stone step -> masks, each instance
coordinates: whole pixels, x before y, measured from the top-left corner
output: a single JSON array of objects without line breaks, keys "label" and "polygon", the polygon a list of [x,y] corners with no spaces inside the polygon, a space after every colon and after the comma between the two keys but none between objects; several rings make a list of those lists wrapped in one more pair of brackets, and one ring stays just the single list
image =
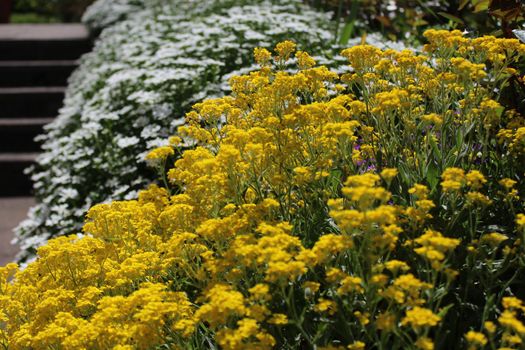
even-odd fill
[{"label": "stone step", "polygon": [[52,122],[54,118],[5,118],[0,120],[0,152],[16,153],[17,152],[38,152],[40,149],[40,144],[34,140],[35,137],[43,133],[43,126]]},{"label": "stone step", "polygon": [[62,106],[65,91],[65,87],[22,87],[10,88],[0,88],[0,117],[11,118],[42,117],[46,117],[52,115],[57,115],[58,111]]},{"label": "stone step", "polygon": [[90,50],[92,45],[87,29],[81,24],[9,24],[7,25],[0,25],[0,60],[69,60],[76,59]]},{"label": "stone step", "polygon": [[26,196],[31,194],[32,190],[32,183],[28,175],[24,174],[24,170],[35,162],[37,155],[36,153],[0,153],[0,181],[3,185],[0,188],[0,197]]},{"label": "stone step", "polygon": [[32,86],[66,86],[68,78],[78,65],[77,60],[55,60],[53,61],[0,61],[0,87],[6,87],[15,86],[19,87]]}]

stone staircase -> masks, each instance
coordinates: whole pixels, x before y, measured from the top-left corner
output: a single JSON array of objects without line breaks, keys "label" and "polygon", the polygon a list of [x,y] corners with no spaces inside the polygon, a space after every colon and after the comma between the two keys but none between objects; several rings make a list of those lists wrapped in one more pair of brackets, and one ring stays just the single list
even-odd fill
[{"label": "stone staircase", "polygon": [[73,24],[46,24],[42,25],[0,25],[0,197],[27,196],[31,194],[32,185],[28,176],[22,171],[33,163],[41,146],[32,139],[43,131],[43,126],[53,120],[62,104],[69,74],[76,68],[78,58],[84,53],[90,50],[91,46],[87,30],[81,25]]}]

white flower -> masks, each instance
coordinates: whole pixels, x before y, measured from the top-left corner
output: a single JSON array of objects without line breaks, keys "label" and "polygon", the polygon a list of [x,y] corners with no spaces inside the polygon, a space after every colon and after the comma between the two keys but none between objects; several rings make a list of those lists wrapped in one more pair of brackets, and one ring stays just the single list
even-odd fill
[{"label": "white flower", "polygon": [[118,147],[122,148],[126,148],[135,145],[140,142],[140,139],[138,137],[132,136],[130,137],[123,137],[117,140],[117,143]]}]

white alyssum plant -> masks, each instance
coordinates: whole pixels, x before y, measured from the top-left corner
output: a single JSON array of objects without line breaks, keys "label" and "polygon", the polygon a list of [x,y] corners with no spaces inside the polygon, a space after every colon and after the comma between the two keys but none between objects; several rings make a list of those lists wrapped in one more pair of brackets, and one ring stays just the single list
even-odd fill
[{"label": "white alyssum plant", "polygon": [[[97,32],[115,23],[126,19],[135,13],[146,9],[155,14],[161,14],[165,12],[167,7],[171,15],[175,14],[185,18],[188,18],[194,15],[204,16],[212,13],[216,13],[225,8],[236,6],[252,5],[265,2],[269,0],[207,0],[203,1],[187,0],[98,0],[87,9],[83,16],[82,21],[88,25],[91,30]],[[280,4],[290,4],[294,2],[299,3],[297,0],[286,0],[284,1],[272,0],[273,3]]]}]

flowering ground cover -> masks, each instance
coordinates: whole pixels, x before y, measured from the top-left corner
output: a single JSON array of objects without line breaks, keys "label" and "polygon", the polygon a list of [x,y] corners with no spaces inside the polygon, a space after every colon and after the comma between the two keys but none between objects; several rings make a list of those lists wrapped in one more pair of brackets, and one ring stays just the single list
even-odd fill
[{"label": "flowering ground cover", "polygon": [[518,40],[491,37],[467,38],[459,31],[428,30],[423,51],[383,49],[361,44],[341,51],[351,69],[341,74],[316,64],[315,59],[288,40],[277,45],[273,53],[261,47],[253,50],[260,69],[231,79],[231,94],[195,104],[173,136],[145,156],[158,171],[163,186],[153,185],[139,193],[138,199],[94,205],[89,211],[82,234],[53,239],[38,250],[39,258],[20,271],[14,263],[0,269],[0,342],[8,349],[36,348],[151,349],[519,349],[525,340],[524,239],[525,120],[504,93],[522,82],[516,67],[525,50]]},{"label": "flowering ground cover", "polygon": [[71,78],[63,109],[55,122],[46,127],[46,134],[41,137],[44,151],[32,173],[37,206],[32,209],[27,220],[17,228],[17,236],[22,248],[21,260],[34,256],[35,249],[51,237],[80,231],[86,211],[94,204],[117,199],[135,198],[137,191],[155,179],[155,172],[147,168],[144,157],[148,150],[159,145],[184,122],[184,115],[194,103],[206,97],[222,95],[222,78],[233,71],[253,65],[252,52],[256,46],[267,46],[291,36],[298,42],[319,53],[331,47],[331,28],[330,15],[316,12],[297,1],[245,1],[238,7],[234,1],[175,1],[156,1],[96,2],[86,16],[86,21],[94,21],[100,26],[116,21],[125,12],[128,19],[117,22],[102,32],[93,52],[84,57],[80,67]]}]

